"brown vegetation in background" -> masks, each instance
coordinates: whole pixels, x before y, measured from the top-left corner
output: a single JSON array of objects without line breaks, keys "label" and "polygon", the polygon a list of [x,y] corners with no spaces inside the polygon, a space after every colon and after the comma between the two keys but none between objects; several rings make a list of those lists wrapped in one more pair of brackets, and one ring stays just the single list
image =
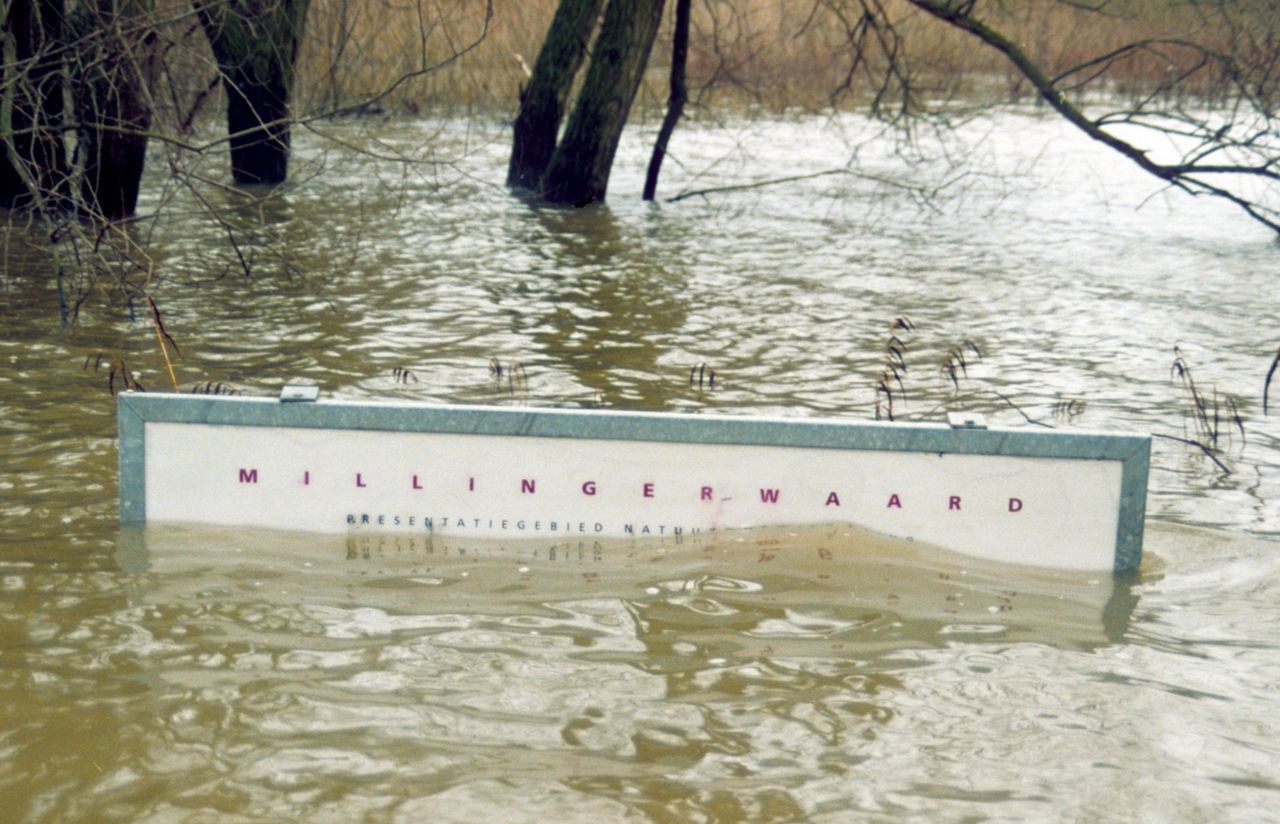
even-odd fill
[{"label": "brown vegetation in background", "polygon": [[[867,64],[852,65],[857,42],[884,36],[854,0],[694,0],[687,68],[691,105],[755,105],[769,109],[855,107],[869,103],[887,66],[876,49],[866,50]],[[485,0],[313,0],[301,54],[300,91],[304,111],[341,108],[379,95],[421,57],[424,32],[429,63],[450,53],[479,29],[485,12]],[[1055,75],[1133,44],[1150,40],[1191,39],[1227,53],[1246,51],[1241,62],[1258,63],[1257,56],[1280,52],[1280,24],[1266,3],[1237,3],[1250,18],[1247,30],[1233,28],[1207,9],[1214,4],[1126,0],[1093,4],[1100,12],[1060,0],[1020,0],[1016,3],[979,3],[980,11]],[[509,0],[496,6],[487,37],[465,58],[380,97],[371,110],[414,114],[463,110],[513,113],[521,84],[526,82],[558,0]],[[943,26],[902,0],[882,0],[880,4],[909,48],[903,63],[911,69],[911,88],[921,99],[1005,102],[1034,97],[1034,92],[1001,55],[982,47],[960,31]],[[1107,65],[1106,90],[1118,94],[1146,94],[1165,85],[1171,95],[1195,95],[1211,99],[1228,91],[1228,79],[1219,71],[1202,71],[1186,78],[1187,56],[1166,43],[1158,48],[1121,53]],[[670,51],[657,49],[636,106],[643,114],[656,115],[665,101]],[[659,40],[670,40],[670,18]],[[1087,69],[1076,80],[1092,77]]]}]

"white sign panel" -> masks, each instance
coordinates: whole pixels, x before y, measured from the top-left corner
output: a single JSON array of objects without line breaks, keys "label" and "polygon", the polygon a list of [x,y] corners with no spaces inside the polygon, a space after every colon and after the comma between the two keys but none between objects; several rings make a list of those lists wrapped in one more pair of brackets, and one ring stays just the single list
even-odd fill
[{"label": "white sign panel", "polygon": [[[717,419],[697,419],[688,438],[661,429],[669,419],[678,430],[690,417],[632,416],[642,427],[652,424],[663,438],[645,441],[632,429],[620,438],[562,435],[397,431],[352,427],[254,425],[178,420],[143,420],[140,507],[148,520],[258,526],[325,532],[391,531],[485,538],[632,537],[690,535],[725,529],[844,522],[988,559],[1063,568],[1103,569],[1115,566],[1126,486],[1125,459],[987,453],[937,449],[864,448],[762,443],[720,443],[691,440]],[[608,419],[585,413],[540,412],[529,414],[485,411],[491,423],[511,414],[514,432],[542,429],[577,429],[608,431]],[[826,443],[838,429],[810,437],[803,425],[780,421],[781,440]],[[971,434],[929,427],[905,433],[929,447]],[[727,427],[747,425],[740,420],[722,419]]]}]

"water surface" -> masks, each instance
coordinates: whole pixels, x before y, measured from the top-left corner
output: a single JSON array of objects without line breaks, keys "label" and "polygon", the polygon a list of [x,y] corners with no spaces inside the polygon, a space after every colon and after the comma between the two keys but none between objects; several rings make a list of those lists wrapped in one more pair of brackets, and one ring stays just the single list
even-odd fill
[{"label": "water surface", "polygon": [[[1262,382],[1278,340],[1275,241],[1225,205],[1160,192],[1138,173],[1035,113],[1012,113],[967,127],[940,156],[908,164],[856,118],[747,122],[678,132],[665,194],[842,168],[855,153],[857,172],[653,205],[638,202],[647,129],[627,133],[606,209],[542,210],[502,191],[507,134],[499,124],[404,122],[316,126],[379,153],[361,156],[311,133],[298,136],[298,184],[258,205],[219,192],[248,268],[153,168],[145,210],[172,198],[171,217],[136,227],[154,260],[155,293],[183,356],[175,365],[183,383],[229,382],[247,394],[271,394],[288,378],[314,379],[329,396],[869,418],[890,320],[911,318],[900,419],[937,420],[947,408],[977,409],[998,425],[1124,430],[1197,437],[1171,366],[1178,346],[1202,389],[1239,399],[1246,435],[1221,429],[1225,473],[1198,450],[1165,439],[1155,442],[1145,566],[1135,578],[1039,572],[974,562],[848,530],[779,531],[680,543],[517,545],[332,538],[176,528],[121,533],[115,522],[115,419],[98,354],[120,354],[152,392],[168,382],[145,310],[86,302],[78,327],[62,328],[48,254],[23,245],[42,231],[12,224],[0,298],[0,520],[0,806],[17,820],[478,820],[777,820],[1023,819],[1262,820],[1272,815],[1278,791],[1280,424],[1260,413]],[[983,351],[957,389],[938,370],[947,350],[968,338]],[[526,390],[489,377],[493,359],[525,366]],[[716,389],[688,385],[691,365],[715,368]]]}]

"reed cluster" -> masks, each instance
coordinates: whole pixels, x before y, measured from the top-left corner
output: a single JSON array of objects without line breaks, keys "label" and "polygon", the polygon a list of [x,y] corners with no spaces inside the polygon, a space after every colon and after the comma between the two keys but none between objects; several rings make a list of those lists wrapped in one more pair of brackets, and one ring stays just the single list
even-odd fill
[{"label": "reed cluster", "polygon": [[[700,0],[694,3],[688,66],[693,105],[717,102],[763,107],[773,110],[861,105],[874,91],[893,59],[905,69],[911,93],[928,102],[960,98],[982,102],[1017,100],[1033,93],[1002,55],[899,0],[879,1],[903,48],[892,54],[877,45],[884,29],[866,29],[861,0]],[[462,110],[512,113],[559,0],[494,0],[490,17],[488,0],[313,0],[300,62],[298,96],[308,110],[336,109],[369,101],[366,111],[423,113]],[[1233,54],[1243,52],[1241,64],[1256,64],[1258,56],[1280,51],[1280,26],[1262,3],[1243,1],[1219,4],[1117,0],[1096,11],[1060,0],[1023,0],[1017,3],[979,4],[977,14],[1027,50],[1055,77],[1085,64],[1087,69],[1064,78],[1064,86],[1124,95],[1158,93],[1210,98],[1227,93],[1230,81],[1219,69],[1197,69],[1198,56],[1169,42],[1126,51],[1127,44],[1177,39]],[[659,37],[637,105],[641,115],[656,112],[665,101],[670,31]],[[854,65],[857,42],[863,43],[861,63]],[[1116,57],[1101,64],[1089,62],[1113,52]],[[396,82],[414,71],[420,73],[407,82]]]}]

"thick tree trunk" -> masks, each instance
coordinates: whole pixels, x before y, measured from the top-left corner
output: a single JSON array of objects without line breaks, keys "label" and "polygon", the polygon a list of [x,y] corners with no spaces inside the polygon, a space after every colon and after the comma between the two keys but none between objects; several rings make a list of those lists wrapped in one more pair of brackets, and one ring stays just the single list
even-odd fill
[{"label": "thick tree trunk", "polygon": [[642,78],[662,15],[664,0],[611,0],[606,10],[600,33],[593,48],[590,67],[562,139],[541,182],[541,197],[548,203],[579,206],[604,200],[614,155],[633,100]]},{"label": "thick tree trunk", "polygon": [[79,140],[77,151],[83,158],[84,164],[81,181],[82,207],[88,217],[112,220],[132,216],[136,210],[148,141],[145,133],[151,123],[151,113],[140,87],[131,79],[119,81],[120,85],[101,90],[103,95],[95,101],[93,110],[84,113],[78,132]]},{"label": "thick tree trunk", "polygon": [[65,0],[10,0],[0,33],[3,40],[0,68],[0,207],[10,208],[37,205],[58,209],[64,201],[68,186],[68,166],[61,131],[64,121],[62,40]]},{"label": "thick tree trunk", "polygon": [[82,42],[97,45],[90,59],[84,59],[74,98],[78,125],[77,153],[83,164],[80,186],[81,206],[87,217],[114,220],[135,214],[152,116],[147,88],[151,73],[152,37],[140,24],[148,12],[147,3],[136,0],[101,0],[96,18],[91,19],[92,33],[82,37]]},{"label": "thick tree trunk", "polygon": [[309,0],[217,0],[196,7],[222,74],[227,98],[232,173],[235,180],[243,184],[277,184],[286,180],[290,150],[290,100],[298,49],[305,23]]},{"label": "thick tree trunk", "polygon": [[677,0],[675,14],[676,18],[673,36],[672,64],[670,78],[670,91],[667,110],[655,143],[647,171],[642,200],[650,201],[655,198],[657,184],[669,141],[680,118],[688,98],[686,72],[690,23],[690,0]]},{"label": "thick tree trunk", "polygon": [[288,97],[289,89],[279,76],[263,79],[250,72],[230,72],[223,78],[227,100],[227,118],[233,178],[240,184],[277,184],[286,180],[291,146]]},{"label": "thick tree trunk", "polygon": [[513,143],[507,180],[508,187],[535,191],[553,155],[568,93],[585,57],[587,44],[596,25],[603,0],[561,0],[540,51],[529,84],[521,90],[519,112],[514,126]]}]

